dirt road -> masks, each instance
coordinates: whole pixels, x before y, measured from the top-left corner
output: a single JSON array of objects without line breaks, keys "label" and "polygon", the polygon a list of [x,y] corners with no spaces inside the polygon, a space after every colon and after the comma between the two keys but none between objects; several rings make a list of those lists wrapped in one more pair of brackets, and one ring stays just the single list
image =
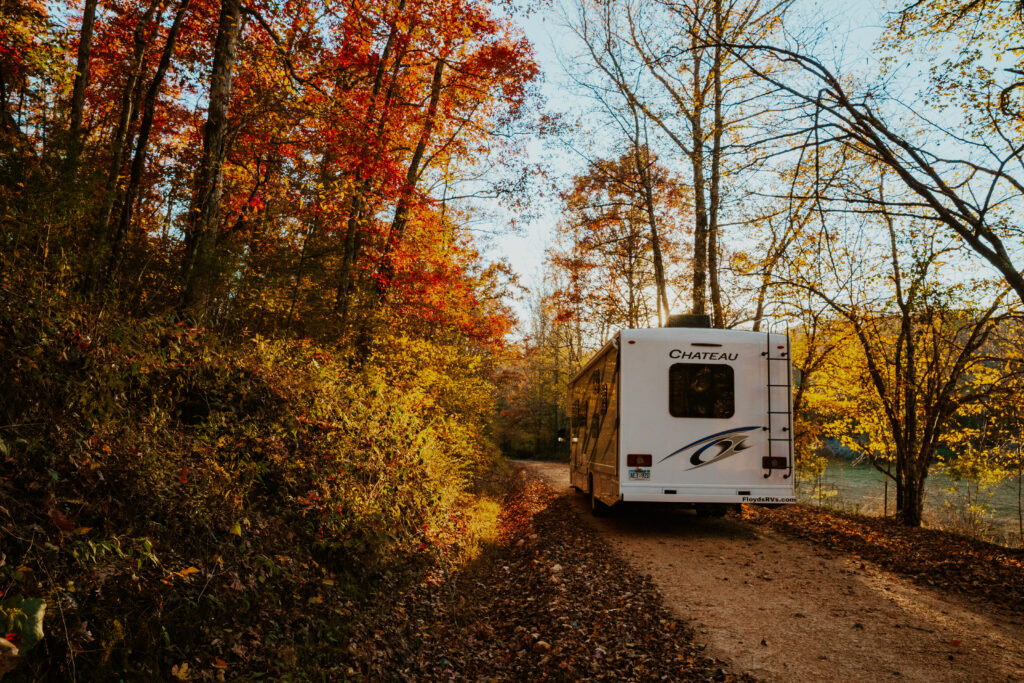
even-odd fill
[{"label": "dirt road", "polygon": [[[649,574],[676,616],[690,622],[707,645],[707,654],[731,662],[732,668],[771,681],[869,680],[936,681],[1024,681],[1024,617],[990,604],[928,590],[865,562],[732,519],[706,520],[684,512],[658,510],[652,520],[651,508],[638,507],[607,519],[592,518],[583,495],[571,494],[582,518],[595,526],[638,572]],[[557,490],[570,491],[566,465],[525,461],[521,464]]]}]

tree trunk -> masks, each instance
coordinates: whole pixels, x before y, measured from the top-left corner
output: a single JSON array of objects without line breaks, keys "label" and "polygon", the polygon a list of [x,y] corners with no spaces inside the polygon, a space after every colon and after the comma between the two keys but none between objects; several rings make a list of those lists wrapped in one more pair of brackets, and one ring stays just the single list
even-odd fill
[{"label": "tree trunk", "polygon": [[716,41],[713,64],[713,126],[712,137],[710,194],[709,198],[708,249],[708,266],[713,317],[713,327],[722,328],[725,324],[719,277],[718,238],[718,217],[720,201],[721,141],[723,129],[721,67],[722,69],[721,39],[723,27],[721,0],[714,0],[714,14]]},{"label": "tree trunk", "polygon": [[693,51],[693,77],[694,100],[690,117],[692,146],[691,151],[691,161],[693,176],[694,208],[695,219],[694,234],[694,261],[692,277],[692,313],[696,315],[706,314],[708,254],[708,218],[704,190],[704,175],[702,111],[704,105],[700,73],[700,53],[698,49],[697,40],[695,36],[690,40]]},{"label": "tree trunk", "polygon": [[[363,200],[361,196],[355,196],[351,202],[343,246],[342,262],[339,275],[335,301],[335,309],[339,315],[342,328],[347,327],[350,304],[349,298],[352,280],[352,271],[358,251],[358,234],[362,227]],[[362,191],[368,192],[369,188],[364,184]],[[357,189],[357,195],[362,193]]]},{"label": "tree trunk", "polygon": [[408,167],[405,182],[395,212],[382,259],[382,264],[378,271],[377,287],[380,300],[385,300],[395,274],[394,263],[394,252],[401,244],[408,221],[411,201],[421,171],[420,167],[433,130],[442,88],[445,60],[439,57],[435,65],[432,77],[429,101],[421,133]]},{"label": "tree trunk", "polygon": [[82,148],[81,134],[85,95],[89,79],[91,46],[98,0],[86,0],[84,8],[77,55],[76,70],[71,103],[69,134],[69,147],[66,167],[69,175],[73,175],[77,168],[79,156]]},{"label": "tree trunk", "polygon": [[922,473],[913,474],[905,479],[901,497],[899,489],[897,493],[898,503],[897,514],[901,522],[907,526],[919,527],[922,523],[926,470]]},{"label": "tree trunk", "polygon": [[[650,232],[655,275],[657,308],[659,312],[658,321],[659,326],[666,323],[670,314],[659,234],[656,218],[653,193],[653,182],[650,172],[649,151],[645,144],[643,156],[640,151],[638,133],[637,142],[634,146],[634,160],[637,174],[641,184],[647,219]],[[634,110],[634,118],[638,117]],[[664,317],[660,316],[663,309]]]},{"label": "tree trunk", "polygon": [[218,275],[215,254],[218,235],[219,210],[223,186],[223,164],[226,153],[229,106],[234,67],[241,24],[241,0],[222,0],[210,80],[208,113],[204,129],[203,150],[200,165],[196,175],[193,199],[186,236],[181,309],[197,317],[203,317],[208,309]]},{"label": "tree trunk", "polygon": [[[341,329],[345,330],[348,326],[350,311],[350,294],[353,280],[352,273],[361,245],[360,235],[362,228],[366,199],[371,189],[370,179],[364,179],[352,196],[343,247],[342,261],[336,290],[335,309],[339,317]],[[375,75],[366,116],[366,127],[372,126],[376,110],[378,97],[382,88],[389,60],[399,34],[398,21],[406,5],[406,0],[400,0]],[[396,56],[393,72],[397,76],[406,49],[400,49]],[[394,78],[385,96],[384,108],[386,109],[394,93]],[[383,135],[386,119],[383,115],[377,129],[378,139]]]},{"label": "tree trunk", "polygon": [[752,330],[755,332],[759,332],[761,328],[762,319],[764,315],[764,311],[767,292],[770,282],[770,277],[766,274],[762,279],[756,299]]},{"label": "tree trunk", "polygon": [[169,30],[157,69],[146,93],[142,109],[142,115],[128,184],[126,188],[118,224],[113,237],[107,268],[109,276],[113,274],[118,268],[131,223],[135,200],[145,166],[148,142],[153,122],[156,103],[162,83],[174,52],[177,37],[183,20],[191,4],[191,0],[182,0]]},{"label": "tree trunk", "polygon": [[122,95],[118,122],[111,145],[111,161],[108,171],[103,203],[94,231],[94,246],[88,273],[83,284],[83,289],[88,292],[98,286],[111,236],[109,229],[114,207],[119,191],[119,185],[125,150],[129,144],[130,132],[137,115],[139,99],[141,95],[141,77],[147,44],[146,30],[161,3],[156,0],[150,4],[142,15],[133,33],[133,52],[129,74]]}]

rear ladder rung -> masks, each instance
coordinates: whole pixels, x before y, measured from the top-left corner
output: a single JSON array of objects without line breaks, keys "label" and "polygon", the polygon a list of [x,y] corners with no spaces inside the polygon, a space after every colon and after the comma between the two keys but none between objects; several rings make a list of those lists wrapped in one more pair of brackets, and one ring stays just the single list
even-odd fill
[{"label": "rear ladder rung", "polygon": [[[762,355],[768,360],[767,369],[767,382],[769,390],[767,398],[767,410],[769,417],[767,430],[769,434],[769,455],[772,451],[771,446],[774,441],[787,445],[787,473],[784,478],[789,478],[793,472],[792,408],[792,377],[790,365],[792,360],[788,350],[777,356],[772,356],[773,351],[771,343],[771,330],[769,329],[766,339],[767,346]],[[773,410],[773,388],[784,388],[788,390],[784,403],[787,408],[784,412]],[[781,431],[788,435],[784,437],[772,437],[773,428],[771,415],[785,415],[789,418],[786,426],[781,427]],[[771,361],[784,361],[786,364],[783,370],[785,383],[780,384],[773,381],[773,369]],[[769,474],[765,474],[766,479],[770,475],[771,468]]]}]

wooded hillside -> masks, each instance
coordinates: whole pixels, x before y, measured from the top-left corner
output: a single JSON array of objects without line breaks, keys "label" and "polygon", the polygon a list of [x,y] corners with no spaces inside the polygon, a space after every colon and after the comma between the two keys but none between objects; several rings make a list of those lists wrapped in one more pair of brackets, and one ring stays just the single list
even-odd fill
[{"label": "wooded hillside", "polygon": [[279,671],[334,671],[342,662],[318,643],[344,643],[354,602],[402,574],[469,554],[493,528],[496,505],[478,493],[497,456],[489,436],[495,411],[494,382],[512,320],[505,297],[512,271],[481,260],[466,223],[467,196],[510,196],[519,189],[517,128],[533,116],[532,82],[538,71],[529,45],[502,10],[483,2],[271,3],[89,0],[82,6],[16,0],[2,4],[0,33],[0,620],[24,659],[15,678],[183,678],[201,660],[208,674]]}]

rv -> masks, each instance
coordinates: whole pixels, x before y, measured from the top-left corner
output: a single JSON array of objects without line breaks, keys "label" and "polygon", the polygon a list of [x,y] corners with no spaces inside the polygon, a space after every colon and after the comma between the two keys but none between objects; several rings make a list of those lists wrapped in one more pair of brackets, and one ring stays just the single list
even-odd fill
[{"label": "rv", "polygon": [[[720,516],[743,503],[775,505],[795,502],[792,443],[791,370],[788,335],[698,327],[674,326],[650,329],[626,329],[618,333],[569,381],[568,402],[570,417],[570,485],[590,496],[591,510],[598,516],[622,501],[675,503],[694,508],[698,514]],[[702,324],[675,315],[669,324]]]}]

